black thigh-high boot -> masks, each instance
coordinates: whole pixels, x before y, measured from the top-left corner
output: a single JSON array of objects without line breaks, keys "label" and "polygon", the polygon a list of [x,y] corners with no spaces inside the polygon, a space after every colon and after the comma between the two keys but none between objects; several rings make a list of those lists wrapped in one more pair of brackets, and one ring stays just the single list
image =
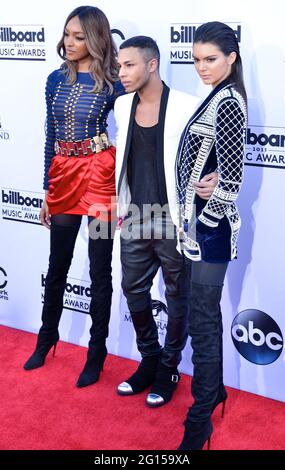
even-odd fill
[{"label": "black thigh-high boot", "polygon": [[73,255],[74,248],[80,224],[73,226],[61,226],[52,223],[50,230],[50,252],[48,272],[45,281],[45,286],[44,301],[42,313],[42,325],[39,331],[36,347],[34,352],[24,365],[24,369],[29,370],[37,368],[43,365],[46,357],[50,349],[54,346],[54,353],[59,336],[58,327],[62,312],[63,306],[63,299],[67,276]]},{"label": "black thigh-high boot", "polygon": [[194,403],[189,409],[185,423],[185,430],[183,439],[178,450],[195,450],[202,449],[205,442],[210,438],[212,431],[211,415],[213,410],[216,405],[219,393],[221,364],[221,319],[220,302],[222,290],[221,286],[202,285],[191,282],[191,293],[189,324],[189,333],[192,339],[191,342],[193,353],[192,361],[194,366],[192,382],[192,394],[194,399]]},{"label": "black thigh-high boot", "polygon": [[113,238],[101,238],[95,239],[89,238],[89,248],[91,291],[90,313],[92,321],[92,325],[90,329],[90,339],[88,347],[87,358],[86,362],[77,382],[77,387],[84,387],[92,384],[98,381],[105,360],[107,355],[106,340],[108,336],[112,297],[112,281],[111,266],[113,242]]},{"label": "black thigh-high boot", "polygon": [[121,395],[133,395],[141,392],[154,382],[157,369],[161,353],[161,347],[158,340],[157,326],[154,320],[152,311],[150,295],[148,304],[144,310],[137,312],[131,312],[131,316],[136,335],[137,345],[138,349],[142,356],[142,360],[139,365],[135,373],[124,382],[121,383],[117,388],[117,393]]},{"label": "black thigh-high boot", "polygon": [[220,316],[219,343],[220,345],[220,356],[221,360],[220,360],[219,381],[219,389],[217,398],[213,406],[213,411],[221,402],[222,404],[222,408],[221,415],[222,419],[224,415],[226,401],[228,396],[223,382],[223,330],[222,317],[222,313]]}]

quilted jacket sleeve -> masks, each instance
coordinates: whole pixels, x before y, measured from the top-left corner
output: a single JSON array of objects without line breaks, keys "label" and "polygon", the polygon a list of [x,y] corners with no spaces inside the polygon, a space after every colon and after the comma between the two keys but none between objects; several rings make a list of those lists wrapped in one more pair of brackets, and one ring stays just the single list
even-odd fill
[{"label": "quilted jacket sleeve", "polygon": [[212,195],[198,218],[200,222],[198,230],[200,231],[203,225],[210,227],[217,227],[227,210],[229,205],[235,201],[238,195],[241,185],[243,177],[244,136],[244,131],[246,123],[246,117],[238,100],[232,97],[222,101],[219,105],[216,112],[216,136],[215,140],[219,179],[216,187]]}]

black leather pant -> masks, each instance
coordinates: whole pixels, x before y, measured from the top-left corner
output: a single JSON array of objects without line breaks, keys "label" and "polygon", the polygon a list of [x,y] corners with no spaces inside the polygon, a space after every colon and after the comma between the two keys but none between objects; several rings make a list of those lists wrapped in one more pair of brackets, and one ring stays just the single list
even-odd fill
[{"label": "black leather pant", "polygon": [[188,268],[183,257],[176,249],[176,239],[159,238],[161,226],[169,228],[174,233],[174,227],[169,217],[162,220],[158,218],[145,220],[137,223],[137,233],[149,233],[149,238],[138,238],[128,237],[128,226],[124,222],[121,232],[121,258],[123,274],[122,286],[132,317],[137,336],[137,346],[143,357],[160,353],[161,349],[158,339],[157,328],[152,313],[150,292],[153,280],[159,268],[161,267],[166,290],[165,294],[168,310],[168,318],[165,341],[161,359],[161,363],[168,367],[177,367],[181,360],[181,354],[187,339],[188,295],[189,287]]}]

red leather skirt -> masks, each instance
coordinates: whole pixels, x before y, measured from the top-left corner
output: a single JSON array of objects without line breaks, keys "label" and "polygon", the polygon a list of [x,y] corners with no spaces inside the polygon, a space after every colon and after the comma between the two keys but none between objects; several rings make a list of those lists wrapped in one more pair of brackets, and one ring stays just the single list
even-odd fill
[{"label": "red leather skirt", "polygon": [[116,209],[115,198],[115,147],[111,146],[106,150],[91,155],[86,157],[69,157],[58,154],[53,157],[49,171],[49,189],[47,199],[50,215],[61,214],[69,214],[88,215],[99,218],[103,220],[110,220],[110,216],[115,216]]}]

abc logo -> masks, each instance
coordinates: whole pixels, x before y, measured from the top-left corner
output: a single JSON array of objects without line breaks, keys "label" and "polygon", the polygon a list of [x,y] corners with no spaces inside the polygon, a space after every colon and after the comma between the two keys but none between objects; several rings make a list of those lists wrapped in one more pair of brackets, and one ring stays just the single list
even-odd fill
[{"label": "abc logo", "polygon": [[5,271],[1,266],[0,268],[0,289],[4,289],[6,286],[8,281],[5,278],[7,277],[7,273]]},{"label": "abc logo", "polygon": [[283,347],[283,339],[281,331],[276,322],[268,315],[261,311],[253,309],[249,309],[241,312],[237,315],[233,321],[231,330],[233,342],[236,348],[243,357],[249,361],[256,364],[263,365],[269,364],[275,361],[281,354]]}]

